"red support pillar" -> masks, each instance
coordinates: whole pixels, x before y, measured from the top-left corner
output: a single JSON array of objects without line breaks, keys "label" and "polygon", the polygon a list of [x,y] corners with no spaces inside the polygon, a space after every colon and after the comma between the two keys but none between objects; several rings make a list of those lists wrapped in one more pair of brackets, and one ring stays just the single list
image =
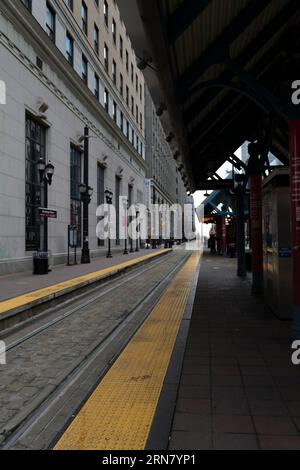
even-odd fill
[{"label": "red support pillar", "polygon": [[291,224],[293,275],[293,331],[295,339],[300,339],[300,120],[289,122],[289,139],[290,161],[290,178],[291,200]]},{"label": "red support pillar", "polygon": [[225,255],[227,251],[227,244],[226,227],[226,220],[224,216],[222,216],[221,221],[221,238],[222,236],[221,248],[222,254]]},{"label": "red support pillar", "polygon": [[251,175],[251,193],[250,197],[251,213],[251,235],[252,257],[252,292],[255,294],[259,294],[263,293],[263,248],[262,225],[262,177],[260,173]]}]

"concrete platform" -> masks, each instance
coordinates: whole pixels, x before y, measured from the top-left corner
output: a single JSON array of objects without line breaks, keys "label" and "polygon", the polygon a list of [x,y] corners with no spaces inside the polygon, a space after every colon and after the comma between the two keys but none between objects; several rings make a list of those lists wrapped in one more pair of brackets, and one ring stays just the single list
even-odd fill
[{"label": "concrete platform", "polygon": [[178,393],[170,440],[169,449],[183,450],[210,449],[300,449],[300,366],[293,366],[291,360],[291,348],[292,339],[290,322],[278,320],[264,304],[262,299],[252,296],[249,280],[238,279],[236,275],[236,260],[206,254],[202,260],[199,278]]},{"label": "concrete platform", "polygon": [[180,325],[187,305],[195,274],[199,263],[200,252],[193,252],[155,306],[149,316],[117,359],[55,446],[55,450],[141,450],[145,448],[151,426]]}]

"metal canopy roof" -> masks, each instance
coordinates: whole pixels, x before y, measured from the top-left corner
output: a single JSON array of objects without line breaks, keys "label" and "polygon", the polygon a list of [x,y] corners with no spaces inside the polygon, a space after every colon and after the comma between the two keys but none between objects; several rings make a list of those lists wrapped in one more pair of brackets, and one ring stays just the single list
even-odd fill
[{"label": "metal canopy roof", "polygon": [[163,126],[177,136],[172,143],[174,153],[180,152],[182,171],[186,176],[187,186],[192,191],[218,169],[245,140],[254,141],[270,129],[270,151],[283,162],[288,163],[287,121],[295,111],[290,98],[292,81],[299,78],[300,2],[295,0],[118,0],[120,11],[135,50],[139,58],[151,59],[144,71],[145,78],[157,107],[166,104],[167,109],[162,116]]}]

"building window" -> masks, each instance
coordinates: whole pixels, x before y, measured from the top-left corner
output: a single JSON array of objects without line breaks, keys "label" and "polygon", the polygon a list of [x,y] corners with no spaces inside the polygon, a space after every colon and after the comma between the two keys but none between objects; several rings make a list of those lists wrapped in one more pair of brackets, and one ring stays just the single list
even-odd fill
[{"label": "building window", "polygon": [[21,0],[25,7],[31,12],[32,10],[32,1],[30,0]]},{"label": "building window", "polygon": [[131,82],[134,83],[134,68],[132,63],[131,66]]},{"label": "building window", "polygon": [[84,1],[82,3],[81,13],[82,21],[82,29],[83,31],[87,36],[88,32],[88,9]]},{"label": "building window", "polygon": [[99,30],[96,24],[94,24],[94,49],[97,55],[99,55]]},{"label": "building window", "polygon": [[108,4],[107,0],[104,0],[104,11],[103,9],[104,15],[104,21],[106,26],[108,27],[108,17],[109,13]]},{"label": "building window", "polygon": [[121,73],[120,76],[120,93],[123,98],[124,84],[123,76]]},{"label": "building window", "polygon": [[82,57],[82,79],[87,86],[88,83],[88,62],[85,56],[83,54]]},{"label": "building window", "polygon": [[41,70],[43,70],[43,62],[41,58],[37,56],[36,59],[36,63],[37,67]]},{"label": "building window", "polygon": [[129,89],[127,85],[126,87],[126,103],[128,107],[129,105]]},{"label": "building window", "polygon": [[26,251],[38,250],[40,247],[40,219],[38,209],[42,205],[43,201],[41,199],[41,188],[36,164],[40,157],[41,156],[45,158],[46,153],[45,148],[45,129],[40,124],[30,117],[26,117],[26,176],[25,180],[26,204],[25,210],[26,212],[26,229],[25,231]]},{"label": "building window", "polygon": [[94,83],[94,93],[97,99],[99,100],[99,77],[95,72]]},{"label": "building window", "polygon": [[120,57],[123,61],[123,39],[121,35],[120,34],[119,41],[119,47]]},{"label": "building window", "polygon": [[116,23],[114,19],[112,19],[112,35],[114,44],[116,45]]},{"label": "building window", "polygon": [[142,130],[143,126],[143,122],[142,113],[140,113],[140,127]]},{"label": "building window", "polygon": [[139,120],[138,122],[139,116],[139,112],[137,104],[136,106],[136,121],[138,124]]},{"label": "building window", "polygon": [[140,83],[140,99],[142,102],[142,86]]},{"label": "building window", "polygon": [[66,5],[68,6],[71,11],[73,11],[73,0],[65,0]]},{"label": "building window", "polygon": [[51,40],[55,43],[55,12],[48,2],[47,4],[46,7],[46,29],[47,33]]},{"label": "building window", "polygon": [[127,120],[126,131],[126,136],[129,141],[130,135],[130,126],[128,121]]},{"label": "building window", "polygon": [[108,48],[106,44],[104,44],[104,63],[107,73],[109,69],[109,52]]},{"label": "building window", "polygon": [[136,91],[138,94],[138,76],[137,73],[135,79],[136,77]]},{"label": "building window", "polygon": [[116,67],[116,63],[113,59],[112,64],[112,77],[114,84],[116,84],[117,74]]},{"label": "building window", "polygon": [[[105,187],[105,169],[102,165],[98,164],[97,167],[97,205],[99,206],[105,203],[105,193],[104,195]],[[104,240],[98,238],[98,246],[100,247],[105,245]],[[98,223],[100,220],[99,218]]]},{"label": "building window", "polygon": [[74,41],[70,34],[67,31],[66,36],[66,54],[67,60],[71,66],[73,66],[74,58]]},{"label": "building window", "polygon": [[132,95],[131,100],[131,111],[134,116],[134,99]]},{"label": "building window", "polygon": [[129,71],[129,55],[127,49],[126,51],[126,70],[128,74]]},{"label": "building window", "polygon": [[124,116],[123,112],[120,112],[120,128],[122,131],[123,133],[124,120]]},{"label": "building window", "polygon": [[106,111],[108,112],[109,110],[109,94],[107,89],[105,89],[104,92],[104,106]]},{"label": "building window", "polygon": [[71,145],[70,154],[70,197],[71,195],[70,204],[70,224],[76,227],[78,232],[77,241],[77,247],[81,247],[81,200],[80,195],[81,173],[81,165],[82,157],[81,152],[77,149]]},{"label": "building window", "polygon": [[46,131],[43,126],[30,116],[26,115],[26,148],[25,177],[25,192],[26,196],[25,211],[25,216],[26,220],[25,227],[25,239],[26,251],[32,251],[40,249],[40,226],[41,222],[38,210],[41,206],[43,202],[41,199],[41,186],[37,167],[37,163],[40,157],[46,158]]},{"label": "building window", "polygon": [[117,121],[117,105],[115,101],[113,103],[113,119],[116,123]]}]

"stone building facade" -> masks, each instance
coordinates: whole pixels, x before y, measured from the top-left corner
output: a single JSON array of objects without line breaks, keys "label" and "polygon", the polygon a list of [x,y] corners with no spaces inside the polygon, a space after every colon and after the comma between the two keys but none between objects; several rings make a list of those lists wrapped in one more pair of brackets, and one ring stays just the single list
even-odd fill
[{"label": "stone building facade", "polygon": [[160,119],[157,115],[155,107],[150,92],[145,85],[145,112],[146,134],[146,155],[147,169],[146,173],[147,183],[150,188],[150,195],[151,203],[156,204],[162,204],[166,203],[171,205],[175,203],[184,204],[186,200],[186,189],[176,162],[173,155]]},{"label": "stone building facade", "polygon": [[89,184],[94,190],[89,209],[90,250],[93,257],[101,253],[106,248],[96,237],[96,207],[104,201],[104,192],[107,188],[113,193],[114,203],[118,195],[124,195],[130,198],[132,203],[143,202],[146,166],[145,155],[144,81],[114,0],[8,0],[0,3],[0,82],[5,85],[7,99],[0,101],[0,273],[5,273],[31,269],[32,253],[40,248],[43,221],[38,217],[38,207],[42,205],[41,190],[38,177],[37,162],[41,155],[46,161],[51,161],[55,168],[52,184],[49,188],[48,207],[57,211],[57,219],[48,221],[49,250],[53,253],[53,264],[65,262],[67,250],[67,232],[69,224],[78,224],[80,234],[82,229],[82,205],[80,199],[79,186],[83,179],[83,134],[85,125],[89,128]]}]

